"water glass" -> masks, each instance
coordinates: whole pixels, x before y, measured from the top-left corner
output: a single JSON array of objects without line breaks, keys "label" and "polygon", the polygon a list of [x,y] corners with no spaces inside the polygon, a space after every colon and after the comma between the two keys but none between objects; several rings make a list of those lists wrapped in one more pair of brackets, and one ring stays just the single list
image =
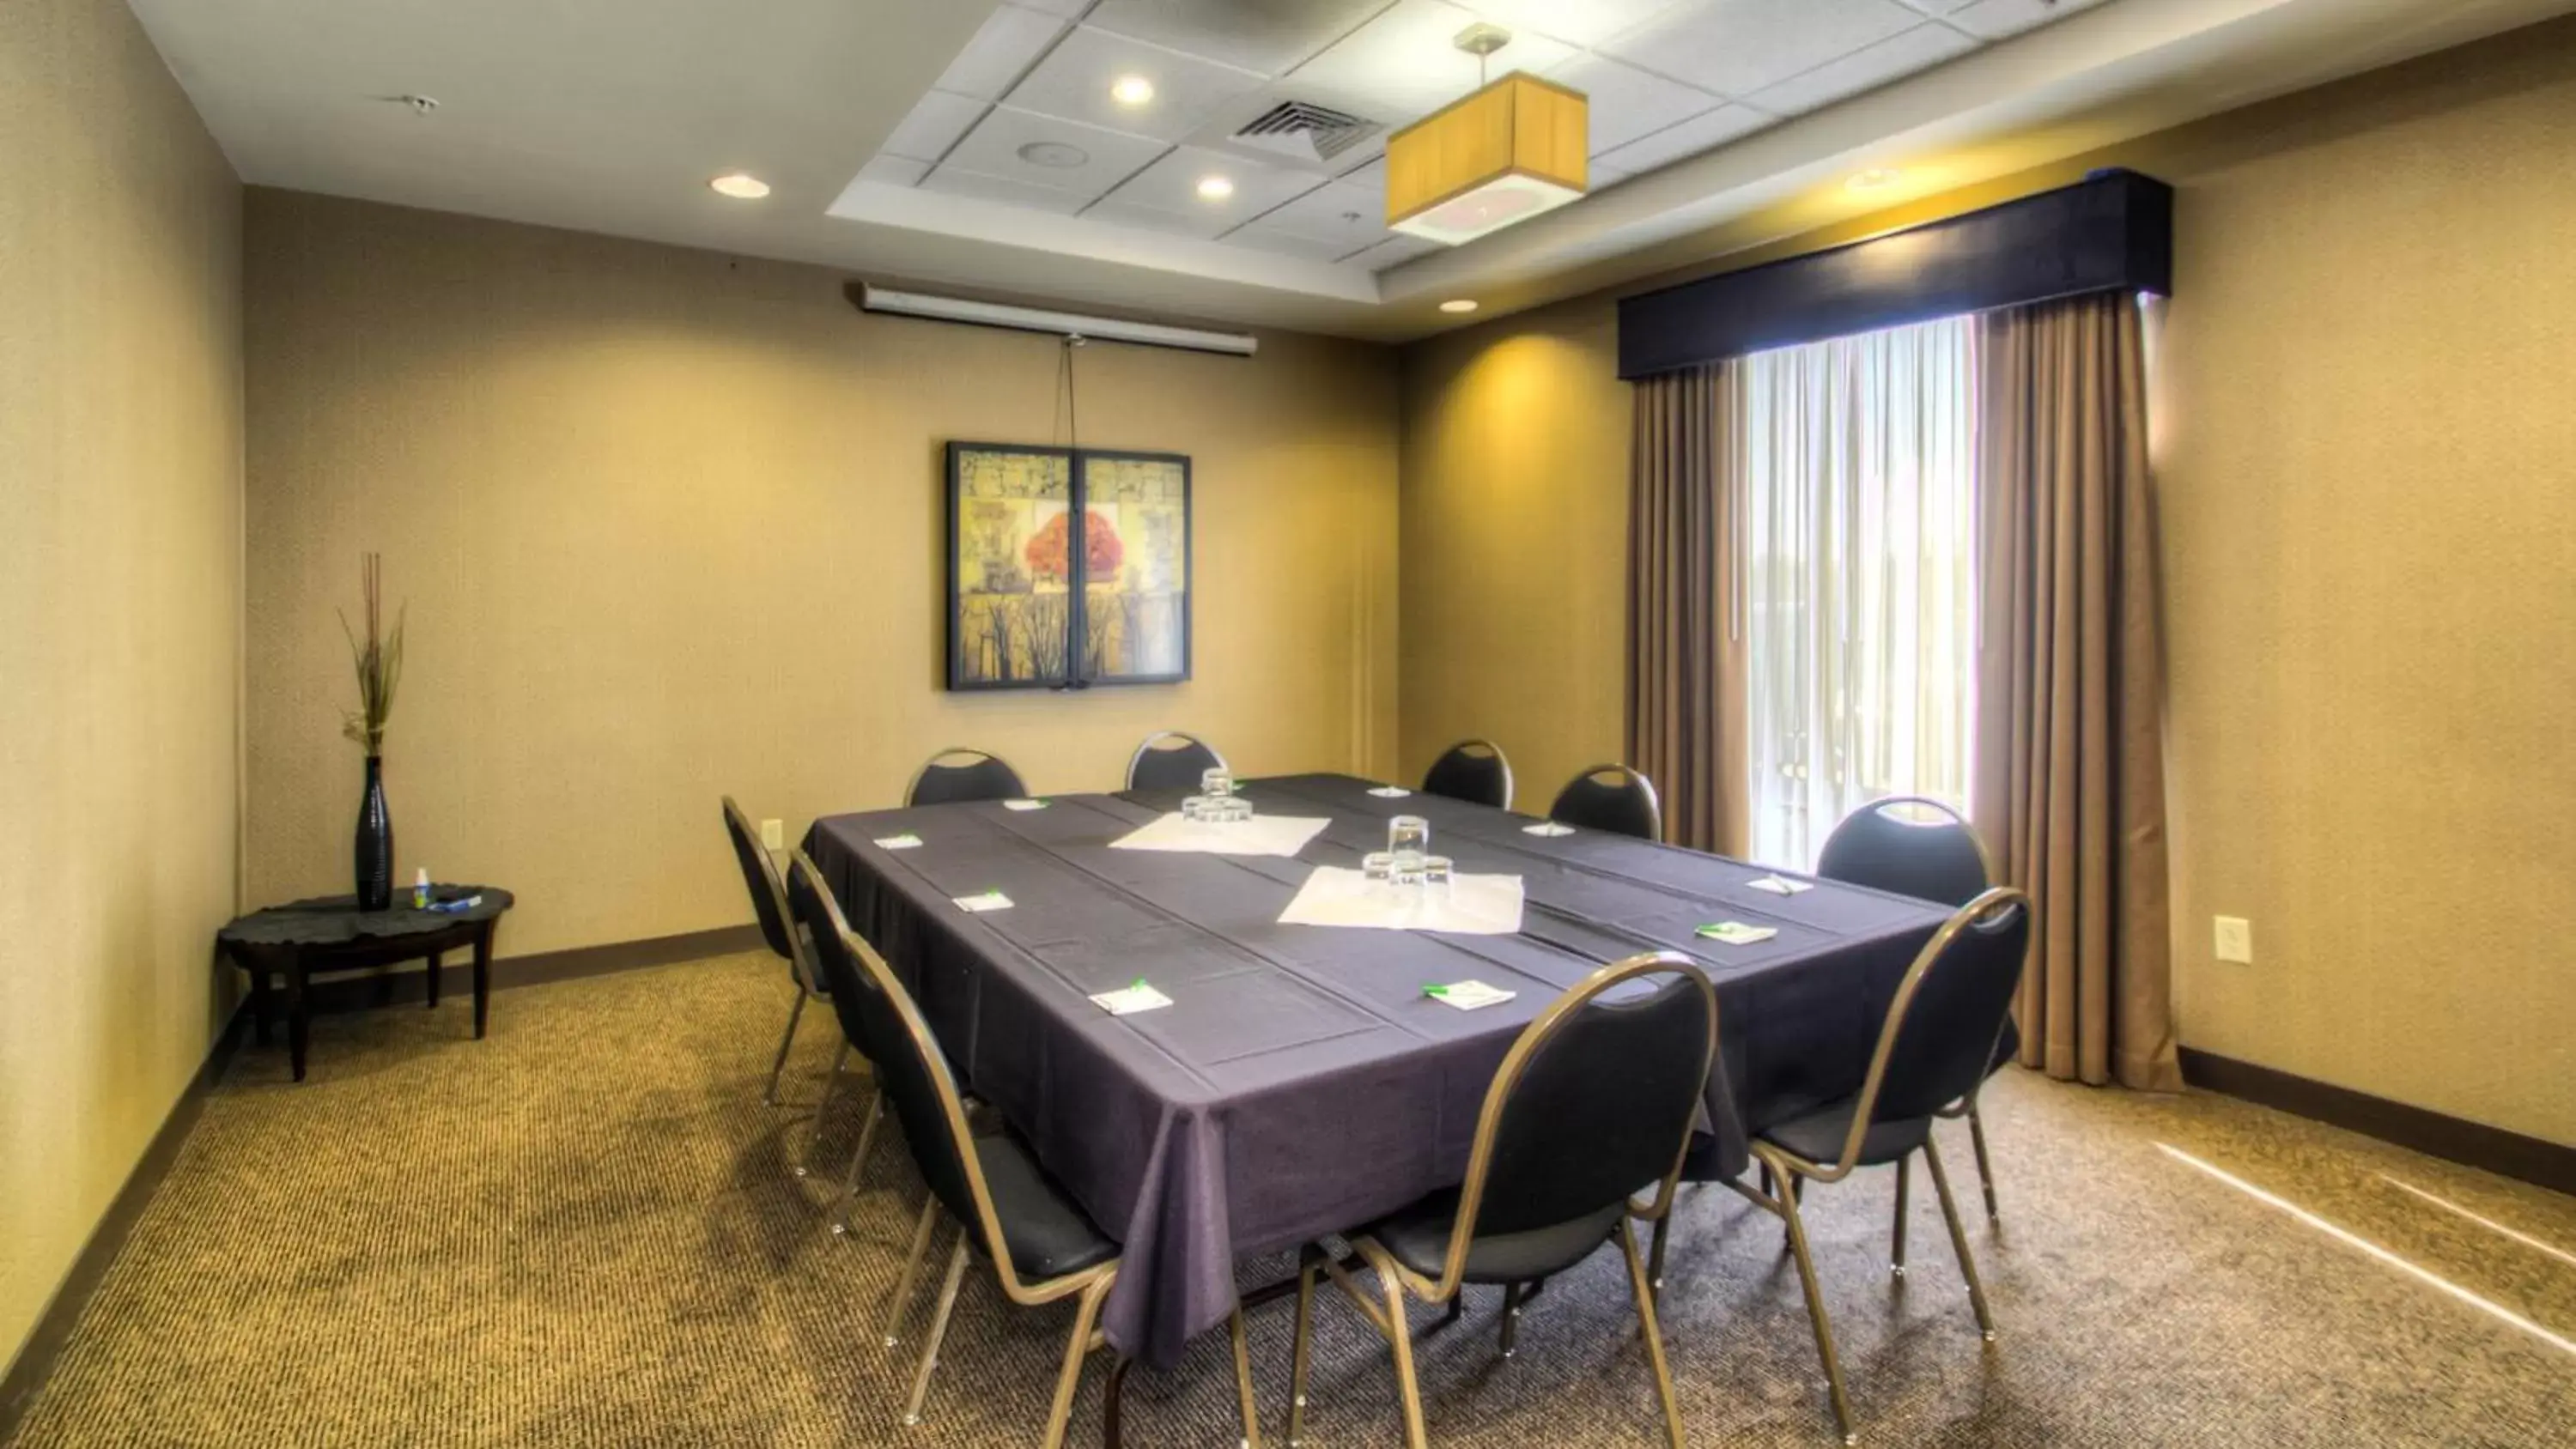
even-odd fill
[{"label": "water glass", "polygon": [[1371,852],[1362,857],[1362,870],[1366,884],[1372,888],[1386,886],[1391,880],[1394,857],[1389,852]]},{"label": "water glass", "polygon": [[1453,859],[1440,855],[1425,855],[1422,860],[1422,884],[1427,895],[1444,900],[1450,895],[1454,878]]},{"label": "water glass", "polygon": [[1180,813],[1185,821],[1196,822],[1208,820],[1211,800],[1204,796],[1194,795],[1182,799]]},{"label": "water glass", "polygon": [[1248,821],[1254,813],[1251,802],[1241,797],[1228,794],[1210,799],[1210,818],[1221,823],[1238,823]]},{"label": "water glass", "polygon": [[1429,822],[1422,817],[1413,815],[1398,815],[1390,819],[1388,833],[1388,853],[1400,856],[1409,853],[1418,857],[1428,851],[1430,836]]},{"label": "water glass", "polygon": [[1229,768],[1221,766],[1204,770],[1201,780],[1202,793],[1211,798],[1223,798],[1233,794],[1233,783]]}]

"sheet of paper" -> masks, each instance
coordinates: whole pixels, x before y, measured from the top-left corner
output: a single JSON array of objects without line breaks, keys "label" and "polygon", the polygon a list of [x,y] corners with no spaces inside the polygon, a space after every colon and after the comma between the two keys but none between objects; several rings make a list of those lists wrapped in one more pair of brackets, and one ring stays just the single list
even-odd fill
[{"label": "sheet of paper", "polygon": [[1381,798],[1406,798],[1413,792],[1406,788],[1389,785],[1372,788],[1368,793]]},{"label": "sheet of paper", "polygon": [[1774,874],[1749,881],[1750,888],[1784,896],[1793,896],[1813,889],[1813,883],[1795,880]]},{"label": "sheet of paper", "polygon": [[1695,935],[1731,945],[1751,945],[1777,937],[1777,928],[1751,926],[1745,923],[1727,921],[1698,926]]},{"label": "sheet of paper", "polygon": [[953,898],[954,902],[960,909],[973,913],[980,913],[1010,909],[1014,903],[996,888],[981,893]]},{"label": "sheet of paper", "polygon": [[1143,981],[1139,980],[1127,988],[1093,995],[1090,999],[1113,1015],[1123,1016],[1170,1006],[1173,1001]]},{"label": "sheet of paper", "polygon": [[1498,989],[1476,980],[1467,980],[1448,984],[1425,986],[1425,995],[1444,1004],[1462,1010],[1474,1010],[1513,1000],[1516,992]]},{"label": "sheet of paper", "polygon": [[1048,802],[1042,799],[1016,798],[1003,801],[1004,808],[1014,811],[1033,811],[1047,808]]},{"label": "sheet of paper", "polygon": [[1318,866],[1278,918],[1280,923],[1363,928],[1436,931],[1463,934],[1514,934],[1520,930],[1523,906],[1522,878],[1505,875],[1458,875],[1445,896],[1436,892],[1371,882],[1359,870]]},{"label": "sheet of paper", "polygon": [[917,834],[906,832],[894,836],[878,838],[873,841],[876,846],[888,850],[901,850],[921,847],[923,841]]},{"label": "sheet of paper", "polygon": [[1220,823],[1188,820],[1178,813],[1167,813],[1111,843],[1112,848],[1233,855],[1294,857],[1331,821],[1321,818],[1256,815],[1247,820]]},{"label": "sheet of paper", "polygon": [[1543,821],[1535,824],[1523,827],[1523,833],[1545,837],[1556,837],[1574,834],[1574,828],[1554,821]]}]

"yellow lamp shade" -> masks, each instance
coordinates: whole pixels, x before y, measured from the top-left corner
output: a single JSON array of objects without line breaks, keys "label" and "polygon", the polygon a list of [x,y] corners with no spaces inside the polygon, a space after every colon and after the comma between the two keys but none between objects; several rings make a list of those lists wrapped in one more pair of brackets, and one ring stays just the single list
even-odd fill
[{"label": "yellow lamp shade", "polygon": [[1391,136],[1387,151],[1387,223],[1395,231],[1454,246],[1580,198],[1587,188],[1588,103],[1582,94],[1516,71]]}]

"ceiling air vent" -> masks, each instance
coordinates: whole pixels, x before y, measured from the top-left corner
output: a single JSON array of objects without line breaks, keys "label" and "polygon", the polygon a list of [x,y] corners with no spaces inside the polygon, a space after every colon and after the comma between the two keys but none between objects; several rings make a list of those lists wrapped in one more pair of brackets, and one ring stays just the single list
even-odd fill
[{"label": "ceiling air vent", "polygon": [[1380,131],[1383,127],[1364,118],[1308,102],[1290,100],[1281,102],[1237,130],[1231,139],[1248,147],[1312,164],[1328,161]]}]

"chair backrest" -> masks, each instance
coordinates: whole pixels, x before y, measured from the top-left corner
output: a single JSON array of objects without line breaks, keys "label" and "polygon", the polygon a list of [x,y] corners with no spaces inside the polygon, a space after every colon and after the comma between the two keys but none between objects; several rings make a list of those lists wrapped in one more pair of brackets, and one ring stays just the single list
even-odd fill
[{"label": "chair backrest", "polygon": [[1930,1117],[1973,1093],[1989,1073],[1999,1038],[2018,989],[2034,927],[2035,907],[2026,895],[2009,887],[1984,891],[1952,914],[1917,955],[1890,1004],[1841,1160],[1853,1162],[1869,1125]]},{"label": "chair backrest", "polygon": [[776,867],[750,820],[729,795],[722,799],[724,823],[742,871],[765,943],[773,952],[788,963],[802,985],[812,984],[788,915],[784,891]]},{"label": "chair backrest", "polygon": [[1424,777],[1422,789],[1425,793],[1508,810],[1513,795],[1513,777],[1507,760],[1499,747],[1483,739],[1471,739],[1452,746],[1433,763]]},{"label": "chair backrest", "polygon": [[1837,824],[1824,843],[1815,871],[1822,877],[1958,907],[1975,899],[1994,883],[1989,857],[1972,827],[1951,806],[1924,797],[1898,796],[1874,801],[1853,811]]},{"label": "chair backrest", "polygon": [[919,770],[908,787],[906,801],[909,806],[1022,798],[1028,793],[1021,776],[1002,758],[970,748],[950,748],[933,755]]},{"label": "chair backrest", "polygon": [[[879,1087],[891,1105],[926,1185],[956,1221],[963,1225],[999,1273],[1006,1291],[1016,1297],[1021,1291],[980,1166],[960,1094],[946,1058],[912,998],[880,955],[849,927],[813,863],[799,851],[791,868],[816,887],[808,893],[810,908],[827,925],[816,927],[818,939],[828,931],[839,947],[827,956],[827,970],[848,974],[847,985],[860,1007],[859,1021]],[[837,1010],[844,980],[831,981]]]},{"label": "chair backrest", "polygon": [[1195,788],[1205,770],[1223,767],[1226,761],[1211,747],[1184,732],[1164,731],[1150,736],[1140,744],[1128,764],[1127,790],[1151,789]]},{"label": "chair backrest", "polygon": [[[1718,1010],[1714,991],[1699,968],[1677,953],[1637,955],[1601,968],[1563,995],[1521,1033],[1489,1088],[1478,1121],[1442,1287],[1454,1287],[1473,1237],[1528,1231],[1564,1224],[1624,1202],[1644,1184],[1659,1184],[1659,1203],[1667,1200],[1691,1136],[1718,1049]],[[1652,988],[1614,1003],[1599,998],[1629,982]]]},{"label": "chair backrest", "polygon": [[1660,842],[1663,836],[1659,801],[1653,784],[1642,774],[1623,764],[1600,764],[1581,771],[1560,792],[1549,810],[1549,818],[1558,822]]},{"label": "chair backrest", "polygon": [[818,868],[801,849],[792,852],[785,878],[785,892],[792,917],[809,937],[816,974],[835,1013],[845,1041],[862,1057],[872,1063],[878,1061],[880,1040],[889,1028],[891,1008],[860,962],[853,942],[859,940]]}]

